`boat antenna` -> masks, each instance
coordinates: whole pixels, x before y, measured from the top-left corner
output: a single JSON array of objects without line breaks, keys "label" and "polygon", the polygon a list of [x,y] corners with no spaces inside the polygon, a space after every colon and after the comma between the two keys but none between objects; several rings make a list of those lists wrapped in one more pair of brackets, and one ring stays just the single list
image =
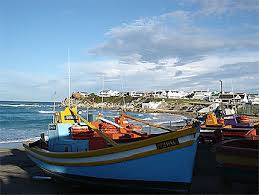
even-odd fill
[{"label": "boat antenna", "polygon": [[123,106],[123,110],[124,112],[126,108],[126,104],[124,94],[124,82],[123,75],[121,75],[121,80],[122,94]]},{"label": "boat antenna", "polygon": [[68,48],[67,54],[67,58],[68,72],[68,105],[70,109],[70,102],[71,88],[71,77],[70,73],[71,75],[70,60],[70,49]]},{"label": "boat antenna", "polygon": [[56,91],[54,91],[53,105],[53,124],[55,121],[55,107],[56,107],[55,103],[56,95]]},{"label": "boat antenna", "polygon": [[53,112],[55,112],[55,107],[56,107],[55,103],[56,95],[56,90],[54,93],[53,108]]},{"label": "boat antenna", "polygon": [[234,93],[233,84],[233,79],[231,79],[231,85],[232,95],[233,103],[233,107],[232,107],[236,113],[236,107],[237,105]]}]

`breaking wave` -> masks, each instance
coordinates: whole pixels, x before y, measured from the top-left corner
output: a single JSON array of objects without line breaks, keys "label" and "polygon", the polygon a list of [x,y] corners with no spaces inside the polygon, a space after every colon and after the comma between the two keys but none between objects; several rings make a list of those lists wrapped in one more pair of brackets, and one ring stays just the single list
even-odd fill
[{"label": "breaking wave", "polygon": [[173,121],[166,121],[158,122],[155,124],[170,124],[170,123],[171,122],[171,124],[181,123],[184,123],[186,121],[184,120],[177,120]]},{"label": "breaking wave", "polygon": [[41,138],[39,137],[35,137],[31,138],[21,139],[12,140],[0,141],[0,144],[11,143],[20,143],[30,141],[35,141]]},{"label": "breaking wave", "polygon": [[42,110],[38,111],[39,113],[46,114],[54,114],[56,112],[54,111],[49,111]]},{"label": "breaking wave", "polygon": [[141,120],[149,121],[154,120],[160,119],[156,117],[148,117]]},{"label": "breaking wave", "polygon": [[0,106],[5,107],[43,107],[41,105],[37,104],[0,104]]}]

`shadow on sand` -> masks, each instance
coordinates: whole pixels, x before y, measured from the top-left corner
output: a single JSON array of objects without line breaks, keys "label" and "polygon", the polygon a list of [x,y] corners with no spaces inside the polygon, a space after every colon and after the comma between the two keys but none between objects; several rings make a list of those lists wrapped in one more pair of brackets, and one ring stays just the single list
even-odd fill
[{"label": "shadow on sand", "polygon": [[102,189],[101,185],[99,187],[79,184],[73,183],[69,183],[53,178],[46,180],[41,180],[33,179],[33,176],[49,176],[36,166],[27,156],[23,150],[17,149],[12,149],[10,150],[1,151],[1,168],[0,172],[1,184],[1,194],[73,194],[110,193],[122,193],[111,189]]},{"label": "shadow on sand", "polygon": [[[49,176],[40,169],[26,156],[25,151],[18,149],[2,150],[0,149],[1,166],[0,170],[1,194],[119,194],[146,193],[151,194],[164,193],[166,192],[144,191],[136,191],[135,189],[115,188],[100,185],[96,186],[65,181],[56,178],[52,178],[47,180],[39,180],[33,179],[33,176]],[[251,184],[236,182],[231,182],[225,183],[224,175],[220,169],[216,167],[215,155],[210,151],[210,147],[203,145],[199,145],[197,152],[194,173],[192,188],[191,189],[191,193],[208,193],[234,194],[247,193],[252,193],[254,194],[258,192],[258,186]]]}]

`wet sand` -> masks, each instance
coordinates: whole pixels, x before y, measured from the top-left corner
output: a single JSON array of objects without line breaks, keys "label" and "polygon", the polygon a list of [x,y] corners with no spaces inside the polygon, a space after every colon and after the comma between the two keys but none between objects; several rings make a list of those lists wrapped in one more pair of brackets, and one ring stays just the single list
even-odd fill
[{"label": "wet sand", "polygon": [[[44,172],[39,169],[26,155],[23,149],[0,149],[1,166],[0,170],[1,194],[95,194],[134,193],[158,193],[160,192],[149,191],[149,192],[129,190],[127,189],[117,189],[100,186],[91,186],[84,184],[79,184],[57,180],[55,179],[41,180],[33,179],[33,176],[47,176]],[[245,193],[251,193],[256,194],[258,190],[257,186],[253,186],[250,184],[245,184],[234,182],[227,185],[224,182],[222,174],[216,166],[215,155],[210,151],[210,147],[201,144],[198,148],[195,165],[193,181],[191,189],[191,193],[198,194],[212,193],[213,194],[227,194],[232,193],[236,194]]]}]

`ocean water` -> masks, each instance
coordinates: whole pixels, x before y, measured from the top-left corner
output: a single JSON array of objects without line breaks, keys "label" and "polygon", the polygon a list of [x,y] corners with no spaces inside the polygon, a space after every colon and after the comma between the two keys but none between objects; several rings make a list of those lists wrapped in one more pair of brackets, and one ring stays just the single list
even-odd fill
[{"label": "ocean water", "polygon": [[[0,147],[5,147],[5,145],[15,143],[20,143],[24,141],[33,140],[39,138],[40,134],[44,132],[46,136],[47,134],[48,123],[51,123],[53,115],[52,113],[53,109],[53,103],[49,102],[31,102],[9,101],[0,101]],[[159,124],[162,126],[167,126],[171,123],[173,125],[181,123],[184,123],[185,117],[180,115],[176,115],[161,113],[147,113],[127,112],[128,115],[141,119],[151,123]],[[119,116],[119,111],[110,110],[92,109],[88,109],[88,113],[96,115],[101,111],[106,119],[113,120],[114,116]],[[148,127],[144,125],[144,131],[148,131],[154,133],[161,133],[161,130]],[[87,109],[79,109],[77,110],[82,111],[82,116],[86,117]],[[59,105],[56,106],[56,110],[60,110],[65,109]],[[133,123],[138,124],[137,122],[131,121]]]}]

